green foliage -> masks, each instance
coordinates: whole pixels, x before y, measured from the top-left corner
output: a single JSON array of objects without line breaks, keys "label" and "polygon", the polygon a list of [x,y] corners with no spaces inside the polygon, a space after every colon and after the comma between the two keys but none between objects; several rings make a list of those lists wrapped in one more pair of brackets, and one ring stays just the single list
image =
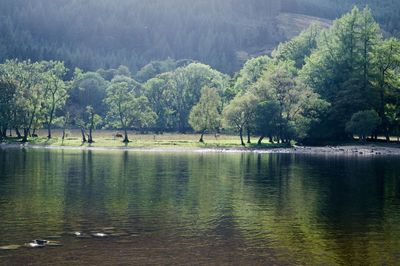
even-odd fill
[{"label": "green foliage", "polygon": [[132,79],[118,76],[119,77],[113,79],[107,89],[107,96],[104,100],[108,107],[108,111],[107,116],[111,127],[116,128],[122,128],[125,133],[125,137],[124,142],[129,142],[127,132],[128,128],[133,128],[141,130],[151,127],[154,123],[157,117],[155,113],[150,108],[148,100],[145,96],[140,96],[140,92],[138,92],[136,88],[140,85]]},{"label": "green foliage", "polygon": [[132,75],[128,67],[126,66],[121,65],[116,69],[108,69],[106,70],[101,68],[96,71],[99,74],[106,80],[109,81],[111,81],[114,77],[119,76],[131,77]]},{"label": "green foliage", "polygon": [[233,87],[235,94],[242,93],[246,92],[252,84],[254,84],[261,77],[263,73],[266,69],[271,60],[268,56],[262,56],[254,58],[247,61],[236,77],[236,79]]},{"label": "green foliage", "polygon": [[302,32],[296,37],[287,42],[280,44],[272,53],[273,58],[279,61],[288,61],[286,60],[294,61],[297,68],[301,68],[305,62],[305,58],[310,55],[313,50],[317,47],[317,39],[322,29],[318,24],[313,24],[307,29]]},{"label": "green foliage", "polygon": [[86,112],[89,118],[89,129],[93,130],[103,123],[103,121],[102,117],[95,113],[95,111],[93,107],[91,106],[87,106],[86,108]]},{"label": "green foliage", "polygon": [[[260,79],[253,87],[251,91],[259,101],[259,114],[256,115],[254,126],[261,135],[270,137],[274,136],[283,141],[289,141],[293,139],[302,139],[308,136],[308,131],[312,122],[317,121],[322,110],[328,106],[328,103],[318,97],[320,96],[298,79],[297,72],[293,61],[284,61],[276,64],[271,64],[268,69]],[[270,128],[265,128],[268,124]]]},{"label": "green foliage", "polygon": [[68,84],[63,80],[67,72],[63,62],[53,61],[48,62],[43,62],[45,69],[43,80],[44,86],[44,100],[41,111],[45,119],[44,120],[48,127],[48,138],[52,138],[51,132],[51,128],[53,124],[56,114],[56,112],[65,106],[67,99],[69,95],[70,84]]},{"label": "green foliage", "polygon": [[[227,128],[237,130],[244,145],[242,131],[246,130],[249,138],[253,135],[261,136],[260,141],[266,137],[284,142],[312,139],[348,139],[346,128],[353,115],[366,110],[373,110],[379,115],[381,122],[374,131],[375,135],[384,134],[388,140],[390,135],[400,130],[399,120],[400,91],[400,41],[394,38],[385,39],[369,8],[360,11],[356,6],[351,12],[336,20],[330,28],[324,29],[314,25],[293,39],[278,46],[272,53],[272,57],[260,56],[248,60],[240,71],[232,78],[207,65],[190,60],[176,60],[152,61],[133,76],[124,59],[118,62],[119,68],[101,68],[95,72],[76,69],[73,76],[62,61],[32,61],[8,60],[0,65],[0,136],[4,139],[7,129],[23,130],[24,140],[37,129],[46,126],[50,137],[53,124],[64,129],[68,125],[81,128],[82,140],[86,142],[86,131],[89,130],[88,139],[92,142],[92,131],[97,128],[105,127],[125,130],[125,142],[129,141],[127,134],[128,130],[167,132],[176,131],[185,132],[194,130],[202,133],[220,128],[221,119]],[[213,8],[220,9],[225,4],[215,4]],[[223,109],[223,119],[219,116]]]},{"label": "green foliage", "polygon": [[172,111],[175,118],[172,122],[174,128],[178,128],[181,133],[187,131],[190,127],[188,123],[189,114],[193,106],[199,101],[202,88],[206,86],[215,88],[220,95],[223,95],[228,83],[228,77],[206,65],[198,63],[193,63],[185,67],[177,69],[166,77],[168,80],[164,93],[165,100],[167,101],[169,107]]},{"label": "green foliage", "polygon": [[249,126],[255,115],[255,109],[257,105],[257,99],[252,93],[247,93],[243,95],[239,94],[224,108],[223,112],[224,122],[226,127],[236,129],[239,133],[241,144],[245,145],[243,138],[243,130],[248,126]]},{"label": "green foliage", "polygon": [[351,119],[346,125],[346,131],[351,134],[359,136],[362,140],[366,139],[366,137],[371,135],[381,122],[381,120],[378,114],[373,110],[368,110],[366,111],[361,111],[356,113],[352,115]]},{"label": "green foliage", "polygon": [[333,139],[342,139],[346,137],[346,124],[354,113],[372,108],[378,113],[382,121],[375,134],[384,134],[389,141],[390,129],[395,127],[390,123],[386,108],[390,104],[398,105],[396,94],[399,85],[398,76],[400,63],[399,59],[400,45],[396,38],[383,39],[379,26],[375,21],[372,15],[371,10],[367,8],[361,11],[355,7],[350,13],[337,20],[332,27],[321,34],[317,43],[317,47],[307,60],[305,65],[301,71],[301,75],[307,85],[311,86],[326,100],[332,104],[321,124],[318,125],[318,129],[312,137]]},{"label": "green foliage", "polygon": [[90,116],[86,112],[87,107],[90,106],[94,109],[94,112],[102,117],[104,117],[106,113],[106,108],[103,101],[106,95],[106,90],[108,83],[100,74],[93,72],[89,72],[83,73],[80,69],[76,69],[74,77],[72,81],[72,88],[70,94],[68,108],[75,121],[75,124],[82,128],[86,128],[90,123]]},{"label": "green foliage", "polygon": [[147,98],[152,109],[156,113],[157,117],[155,123],[154,128],[157,132],[161,132],[172,128],[173,122],[172,115],[174,111],[170,107],[166,99],[165,95],[167,92],[167,88],[169,85],[169,81],[171,78],[172,73],[165,73],[149,80],[143,85],[144,89],[144,94]]},{"label": "green foliage", "polygon": [[259,145],[262,141],[265,137],[269,137],[271,141],[274,136],[278,136],[279,132],[279,125],[280,121],[279,112],[279,104],[275,101],[271,101],[265,100],[259,102],[256,107],[255,112],[254,120],[252,124],[254,133],[260,135]]},{"label": "green foliage", "polygon": [[380,43],[376,48],[372,61],[374,68],[373,74],[371,81],[371,85],[373,93],[372,104],[382,120],[381,130],[385,133],[387,139],[389,138],[390,130],[398,128],[398,123],[396,123],[396,109],[399,109],[400,97],[399,87],[400,87],[399,71],[400,65],[400,41],[393,38],[391,38]]},{"label": "green foliage", "polygon": [[157,61],[152,61],[148,64],[146,65],[137,72],[135,76],[139,82],[145,82],[151,79],[151,78],[155,78],[157,75],[168,72],[171,72],[180,67],[183,67],[193,62],[191,61],[193,60],[182,60],[176,61],[170,58],[167,59],[162,61],[155,60]]},{"label": "green foliage", "polygon": [[382,40],[378,24],[375,22],[369,9],[365,9],[362,11],[355,7],[352,11],[336,21],[331,28],[323,32],[318,40],[317,47],[307,60],[305,65],[301,71],[301,75],[307,85],[313,88],[326,100],[332,104],[326,118],[323,127],[330,129],[326,137],[341,139],[346,137],[345,130],[345,123],[350,120],[352,114],[365,109],[372,105],[373,94],[370,85],[374,70],[374,66],[372,61],[377,47]]},{"label": "green foliage", "polygon": [[7,129],[13,127],[15,122],[14,120],[15,112],[14,95],[16,91],[16,85],[11,81],[0,79],[0,139],[1,139],[7,136]]},{"label": "green foliage", "polygon": [[14,101],[13,101],[15,110],[14,115],[14,123],[18,124],[24,131],[22,140],[27,141],[28,135],[37,118],[44,100],[43,80],[44,65],[38,62],[34,63],[27,61],[8,60],[3,66],[4,79],[12,82],[17,87],[14,96]]},{"label": "green foliage", "polygon": [[[189,123],[194,130],[202,133],[202,135],[209,130],[217,130],[220,128],[221,120],[220,109],[221,105],[221,101],[220,97],[215,89],[207,87],[204,87],[201,91],[201,96],[199,101],[192,109],[190,113],[189,119]],[[204,140],[201,138],[201,143]]]}]

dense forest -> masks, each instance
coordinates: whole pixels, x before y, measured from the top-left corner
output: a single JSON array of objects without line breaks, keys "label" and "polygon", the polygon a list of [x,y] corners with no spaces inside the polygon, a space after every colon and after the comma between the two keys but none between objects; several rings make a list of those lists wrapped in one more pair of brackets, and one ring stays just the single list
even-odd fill
[{"label": "dense forest", "polygon": [[[63,60],[69,69],[80,68],[86,71],[93,71],[99,68],[116,68],[120,65],[127,65],[134,73],[153,60],[164,60],[168,58],[197,60],[225,73],[232,74],[240,69],[245,60],[251,57],[271,52],[278,43],[286,40],[287,36],[284,29],[293,28],[291,24],[285,25],[278,19],[280,14],[287,13],[292,17],[301,14],[322,18],[335,19],[351,9],[355,3],[362,7],[369,4],[378,22],[386,32],[399,36],[400,8],[396,0],[253,0],[246,1],[238,0],[205,0],[197,1],[175,0],[150,0],[146,1],[134,0],[34,0],[0,0],[0,62],[10,58],[29,59],[34,61],[47,60]],[[305,17],[301,31],[313,18]]]},{"label": "dense forest", "polygon": [[326,28],[313,24],[291,40],[279,44],[271,54],[250,58],[234,76],[226,75],[208,65],[192,60],[165,60],[153,61],[135,73],[128,67],[122,65],[116,68],[100,68],[95,71],[87,71],[77,68],[69,70],[63,61],[42,61],[11,59],[0,65],[0,137],[5,138],[14,134],[23,141],[36,136],[36,130],[45,126],[48,130],[48,138],[52,138],[52,128],[79,128],[82,133],[82,142],[93,142],[93,131],[102,128],[110,128],[124,131],[124,142],[129,142],[128,130],[163,132],[197,132],[201,135],[200,142],[204,141],[203,134],[212,132],[235,131],[240,136],[241,144],[245,145],[244,134],[250,144],[252,136],[257,136],[260,145],[265,138],[272,142],[344,140],[357,136],[361,139],[396,136],[400,134],[400,41],[393,37],[385,37],[370,8],[361,9],[354,7],[351,11],[333,22],[332,26]]}]

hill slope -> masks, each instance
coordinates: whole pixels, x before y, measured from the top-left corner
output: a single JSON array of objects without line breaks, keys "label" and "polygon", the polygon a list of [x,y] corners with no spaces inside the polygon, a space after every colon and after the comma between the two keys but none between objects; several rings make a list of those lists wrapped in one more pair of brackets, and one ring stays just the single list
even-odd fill
[{"label": "hill slope", "polygon": [[334,7],[328,0],[199,0],[195,1],[179,0],[39,0],[0,0],[0,61],[10,58],[53,59],[65,60],[69,67],[77,66],[87,70],[115,67],[123,63],[135,71],[152,60],[170,58],[176,59],[187,58],[201,61],[229,74],[237,70],[245,59],[252,55],[268,52],[280,42],[296,34],[312,21],[326,21],[311,16],[327,17],[331,19],[350,7],[349,1],[337,0]]}]

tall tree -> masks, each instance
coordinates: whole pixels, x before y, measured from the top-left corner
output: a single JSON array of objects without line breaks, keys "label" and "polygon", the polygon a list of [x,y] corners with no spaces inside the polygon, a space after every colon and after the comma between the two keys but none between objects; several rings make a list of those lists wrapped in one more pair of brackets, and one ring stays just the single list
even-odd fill
[{"label": "tall tree", "polygon": [[188,120],[190,112],[193,106],[199,101],[201,89],[205,86],[216,88],[220,95],[224,95],[224,91],[227,87],[228,83],[228,77],[206,65],[198,63],[193,63],[183,68],[179,68],[170,75],[170,79],[164,95],[169,104],[170,108],[173,110],[173,114],[175,118],[175,127],[181,132],[186,132],[189,128]]},{"label": "tall tree", "polygon": [[113,126],[121,128],[124,130],[124,143],[129,143],[128,132],[128,128],[135,126],[140,128],[151,125],[157,116],[148,105],[148,99],[144,96],[138,96],[135,92],[134,87],[130,86],[127,81],[113,80],[107,90],[107,96],[104,100],[108,107],[108,118]]},{"label": "tall tree", "polygon": [[[2,79],[1,77],[0,82],[0,138],[7,138],[7,129],[11,129],[14,121],[13,121],[15,110],[14,111],[15,106],[14,101],[14,95],[17,89],[14,83],[10,80]],[[1,72],[1,67],[0,70]]]},{"label": "tall tree", "polygon": [[327,116],[319,127],[326,129],[319,132],[326,132],[325,136],[319,136],[322,138],[330,138],[343,139],[348,137],[345,131],[345,125],[350,119],[353,113],[367,109],[371,106],[371,100],[373,97],[369,88],[369,81],[371,73],[371,62],[372,56],[377,44],[381,38],[379,27],[374,20],[368,8],[362,11],[355,7],[352,11],[341,18],[335,21],[332,27],[322,32],[317,43],[317,47],[307,60],[306,58],[306,63],[302,69],[301,74],[307,85],[313,88],[326,100],[331,103]]},{"label": "tall tree", "polygon": [[65,67],[63,62],[55,61],[51,61],[49,62],[44,62],[45,67],[44,80],[44,100],[43,105],[45,120],[47,125],[48,131],[48,139],[52,138],[52,127],[57,110],[61,109],[65,104],[69,94],[70,85],[63,81],[68,70]]},{"label": "tall tree", "polygon": [[[257,112],[254,126],[261,135],[261,137],[267,136],[271,137],[272,131],[278,139],[284,142],[288,142],[293,139],[301,140],[307,136],[309,128],[312,122],[317,121],[321,112],[328,106],[327,102],[321,99],[319,95],[301,81],[297,76],[297,72],[293,61],[284,61],[270,66],[263,76],[253,87],[250,92],[258,99]],[[262,125],[270,127],[262,129]],[[265,114],[259,113],[264,111]]]},{"label": "tall tree", "polygon": [[89,130],[88,137],[88,143],[94,143],[93,136],[93,130],[95,130],[98,125],[102,122],[102,118],[97,114],[96,115],[95,109],[91,106],[90,105],[86,107],[86,112],[87,122],[86,124]]},{"label": "tall tree", "polygon": [[173,120],[172,115],[174,112],[171,107],[166,97],[167,90],[169,86],[169,82],[171,78],[172,73],[164,73],[147,81],[143,86],[144,88],[144,96],[146,96],[150,104],[151,108],[157,115],[157,120],[155,121],[154,130],[158,133],[168,130],[170,130],[173,125]]},{"label": "tall tree", "polygon": [[254,117],[255,113],[255,108],[257,104],[257,99],[252,93],[247,93],[243,95],[238,95],[225,107],[223,111],[223,115],[225,122],[225,124],[229,127],[235,128],[238,131],[241,143],[241,145],[245,146],[245,143],[243,139],[243,132],[247,125],[249,125]]},{"label": "tall tree", "polygon": [[400,40],[393,38],[384,41],[377,47],[373,56],[372,63],[373,70],[374,75],[371,82],[371,85],[373,89],[374,97],[375,101],[373,102],[373,106],[379,115],[382,121],[381,128],[388,142],[390,139],[390,120],[388,114],[388,110],[391,106],[395,106],[395,108],[400,108],[399,95],[398,89],[400,86],[399,74],[400,68]]},{"label": "tall tree", "polygon": [[221,118],[220,110],[221,108],[221,101],[220,97],[215,89],[207,87],[204,87],[201,91],[201,96],[199,101],[192,109],[189,118],[189,123],[193,129],[201,133],[201,136],[199,142],[204,143],[203,135],[209,130],[218,130],[220,126]]},{"label": "tall tree", "polygon": [[7,74],[13,81],[16,87],[15,98],[15,107],[16,109],[15,118],[18,122],[18,126],[23,127],[23,141],[26,142],[40,110],[43,100],[44,93],[43,86],[43,64],[37,62],[33,63],[30,60],[26,61],[8,60],[4,65]]},{"label": "tall tree", "polygon": [[92,125],[92,122],[99,122],[94,118],[105,117],[106,109],[104,102],[104,98],[106,97],[106,90],[108,83],[100,74],[93,72],[89,72],[83,73],[80,69],[76,69],[72,83],[72,87],[68,101],[68,110],[73,118],[74,120],[74,124],[80,128],[82,133],[82,141],[86,143],[86,130],[88,126]]},{"label": "tall tree", "polygon": [[252,126],[254,130],[254,133],[260,136],[258,140],[258,145],[261,145],[264,139],[268,136],[270,143],[274,143],[274,137],[278,136],[279,123],[280,119],[279,114],[279,103],[265,99],[260,101],[257,105],[255,109],[254,122],[253,120]]}]

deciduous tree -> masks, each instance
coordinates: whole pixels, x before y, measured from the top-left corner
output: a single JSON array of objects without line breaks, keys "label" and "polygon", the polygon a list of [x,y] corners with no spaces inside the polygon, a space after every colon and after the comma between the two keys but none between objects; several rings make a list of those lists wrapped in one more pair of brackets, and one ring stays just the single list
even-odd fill
[{"label": "deciduous tree", "polygon": [[218,130],[220,126],[221,120],[221,116],[220,112],[221,106],[221,100],[216,90],[216,89],[205,87],[201,90],[201,96],[199,101],[192,109],[189,118],[189,123],[193,129],[201,133],[201,136],[199,142],[203,143],[204,141],[203,137],[206,131],[213,130]]}]

